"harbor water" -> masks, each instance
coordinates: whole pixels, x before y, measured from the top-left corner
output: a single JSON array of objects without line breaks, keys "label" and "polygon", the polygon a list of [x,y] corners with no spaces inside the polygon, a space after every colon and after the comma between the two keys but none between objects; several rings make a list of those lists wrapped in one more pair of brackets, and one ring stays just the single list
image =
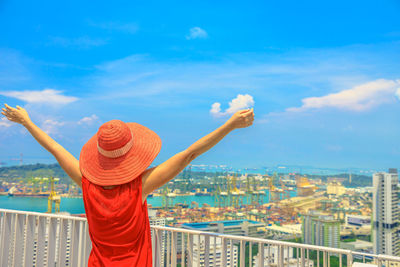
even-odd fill
[{"label": "harbor water", "polygon": [[[21,197],[1,195],[0,198],[0,208],[39,212],[46,212],[48,201],[46,197]],[[207,196],[177,196],[169,200],[169,205],[174,205],[178,203],[186,204],[190,207],[197,205],[201,207],[205,204],[211,206],[215,206],[214,196],[205,195]],[[81,214],[85,213],[83,198],[61,198],[60,211],[64,212],[68,212],[72,214]],[[147,203],[153,207],[161,207],[163,203],[163,197],[159,196],[155,196],[147,198]],[[269,192],[267,191],[263,198],[263,203],[268,203],[269,197]],[[249,202],[244,195],[239,203],[246,204]],[[296,191],[290,191],[290,197],[296,196]]]}]

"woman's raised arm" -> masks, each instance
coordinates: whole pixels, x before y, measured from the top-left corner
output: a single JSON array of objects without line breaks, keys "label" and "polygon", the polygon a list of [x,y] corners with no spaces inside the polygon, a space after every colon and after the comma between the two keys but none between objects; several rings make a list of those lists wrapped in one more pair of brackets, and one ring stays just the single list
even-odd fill
[{"label": "woman's raised arm", "polygon": [[54,156],[64,171],[81,187],[82,187],[81,181],[82,177],[79,167],[79,161],[71,154],[42,130],[31,121],[28,114],[25,109],[18,106],[15,108],[9,106],[5,103],[5,108],[2,108],[3,111],[1,113],[9,120],[20,124],[24,126],[39,143]]},{"label": "woman's raised arm", "polygon": [[248,110],[241,110],[237,112],[223,125],[214,131],[195,142],[185,150],[177,154],[158,166],[145,171],[142,176],[142,200],[144,201],[148,194],[166,183],[177,175],[194,159],[208,150],[215,145],[234,129],[247,127],[253,124],[254,116],[253,108]]}]

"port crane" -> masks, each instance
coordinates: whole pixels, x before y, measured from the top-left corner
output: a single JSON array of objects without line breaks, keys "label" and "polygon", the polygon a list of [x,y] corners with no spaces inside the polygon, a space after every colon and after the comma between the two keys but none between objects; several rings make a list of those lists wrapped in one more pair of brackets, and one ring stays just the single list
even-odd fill
[{"label": "port crane", "polygon": [[274,173],[272,177],[270,177],[268,186],[269,190],[269,201],[272,202],[276,202],[280,200],[280,196],[282,192],[281,191],[283,190],[278,189],[275,185],[277,182],[279,178],[277,174],[278,173]]},{"label": "port crane", "polygon": [[217,174],[218,173],[215,173],[213,182],[214,186],[214,194],[213,192],[214,198],[214,206],[217,207],[221,208],[221,206],[225,206],[225,201],[224,196],[220,193],[222,193],[221,184],[222,186],[220,179]]},{"label": "port crane", "polygon": [[61,179],[52,177],[50,179],[50,186],[51,184],[50,190],[50,194],[48,198],[48,208],[47,212],[50,213],[52,213],[53,207],[53,203],[54,205],[54,211],[55,213],[60,212],[60,206],[61,198],[57,193],[55,190],[55,182],[57,182]]},{"label": "port crane", "polygon": [[162,206],[163,206],[165,210],[169,210],[167,209],[173,206],[173,198],[177,195],[173,193],[172,193],[170,189],[169,189],[167,185],[165,185],[162,191]]},{"label": "port crane", "polygon": [[[242,205],[243,199],[242,201],[242,197],[245,193],[237,188],[237,175],[236,173],[228,177],[228,191],[230,202],[230,206],[237,208]],[[240,205],[239,204],[240,201]]]}]

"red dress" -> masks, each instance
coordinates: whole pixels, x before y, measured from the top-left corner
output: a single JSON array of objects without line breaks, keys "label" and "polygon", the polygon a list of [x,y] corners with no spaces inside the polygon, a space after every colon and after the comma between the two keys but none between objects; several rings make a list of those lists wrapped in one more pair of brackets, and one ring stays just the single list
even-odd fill
[{"label": "red dress", "polygon": [[90,254],[88,265],[90,267],[109,267],[113,266],[124,267],[152,267],[152,261],[151,236],[150,230],[149,219],[147,211],[147,200],[142,205],[142,179],[141,176],[125,184],[119,185],[111,189],[105,189],[101,186],[92,183],[84,177],[82,177],[82,188],[84,204],[89,227],[89,232],[92,243],[92,250]]}]

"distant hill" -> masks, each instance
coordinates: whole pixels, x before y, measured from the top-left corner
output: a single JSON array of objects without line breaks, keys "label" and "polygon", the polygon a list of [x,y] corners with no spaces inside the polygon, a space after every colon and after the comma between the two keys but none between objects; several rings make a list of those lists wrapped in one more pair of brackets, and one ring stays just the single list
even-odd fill
[{"label": "distant hill", "polygon": [[[24,165],[20,166],[0,167],[0,181],[17,182],[22,179],[22,180],[26,180],[33,177],[49,177],[53,176],[59,178],[61,183],[69,184],[73,182],[57,163],[53,164],[39,164]],[[353,174],[352,177],[352,182],[350,185],[347,178],[342,184],[347,187],[357,187],[372,186],[372,176]],[[201,179],[205,176],[225,175],[221,172],[191,171],[190,176],[195,179]],[[343,173],[344,174],[328,175],[305,175],[312,179],[321,179],[322,181],[326,181],[328,177],[348,178],[349,174]],[[186,179],[188,174],[184,171],[177,176],[180,178]]]},{"label": "distant hill", "polygon": [[68,184],[72,183],[72,181],[60,166],[58,163],[52,164],[43,164],[37,163],[39,164],[34,164],[18,166],[2,167],[0,169],[0,181],[4,180],[8,182],[17,182],[20,180],[26,180],[33,177],[51,177],[51,176],[55,177],[60,178],[60,183]]},{"label": "distant hill", "polygon": [[349,174],[347,173],[342,173],[344,174],[328,175],[309,175],[308,177],[312,179],[321,179],[321,180],[326,182],[328,178],[334,178],[332,177],[340,178],[344,178],[346,179],[342,182],[343,186],[348,187],[371,187],[372,185],[372,176],[366,175],[352,174],[352,180],[350,184],[349,181]]}]

